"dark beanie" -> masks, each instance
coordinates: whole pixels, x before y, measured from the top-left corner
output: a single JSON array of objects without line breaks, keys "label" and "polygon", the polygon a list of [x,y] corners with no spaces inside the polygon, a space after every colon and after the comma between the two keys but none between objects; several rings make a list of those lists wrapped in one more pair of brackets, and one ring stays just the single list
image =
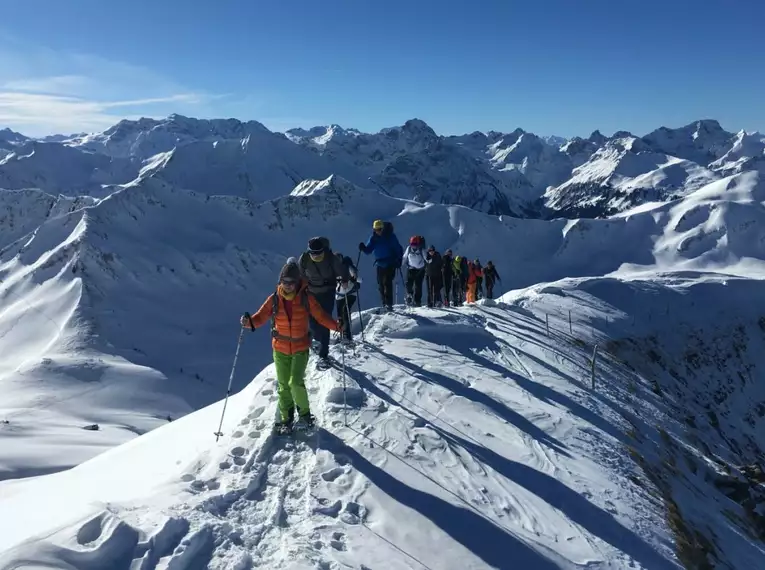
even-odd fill
[{"label": "dark beanie", "polygon": [[295,258],[290,258],[283,267],[281,271],[279,279],[281,281],[285,279],[296,281],[300,280],[301,276],[300,270],[296,261]]}]

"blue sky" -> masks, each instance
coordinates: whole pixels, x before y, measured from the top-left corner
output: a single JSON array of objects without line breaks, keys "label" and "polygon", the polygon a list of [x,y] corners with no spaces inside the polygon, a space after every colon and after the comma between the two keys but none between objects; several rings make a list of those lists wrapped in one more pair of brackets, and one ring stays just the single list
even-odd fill
[{"label": "blue sky", "polygon": [[101,130],[125,117],[162,117],[174,112],[199,117],[232,117],[257,120],[274,130],[334,123],[373,132],[417,116],[443,134],[522,128],[541,134],[587,135],[596,128],[607,134],[623,129],[642,135],[661,125],[676,127],[700,118],[717,118],[727,130],[765,130],[765,52],[762,39],[765,4],[762,0],[553,0],[443,0],[269,0],[231,1],[157,0],[26,0],[5,5],[0,23],[0,129],[7,126],[30,135]]}]

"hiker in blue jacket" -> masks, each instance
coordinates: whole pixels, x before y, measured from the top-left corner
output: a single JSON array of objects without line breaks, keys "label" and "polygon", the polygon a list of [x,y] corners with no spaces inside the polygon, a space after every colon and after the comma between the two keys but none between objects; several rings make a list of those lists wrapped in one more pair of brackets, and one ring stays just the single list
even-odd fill
[{"label": "hiker in blue jacket", "polygon": [[375,220],[373,224],[373,233],[366,242],[359,243],[359,251],[367,254],[374,253],[377,270],[377,279],[383,307],[392,311],[393,303],[393,284],[396,272],[401,266],[404,251],[394,232],[392,223]]}]

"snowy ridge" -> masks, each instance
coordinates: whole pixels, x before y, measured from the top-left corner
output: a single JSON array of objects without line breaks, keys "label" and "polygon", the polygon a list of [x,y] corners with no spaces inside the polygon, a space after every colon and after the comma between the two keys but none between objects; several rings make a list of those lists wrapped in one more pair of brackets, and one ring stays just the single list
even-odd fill
[{"label": "snowy ridge", "polygon": [[[333,346],[332,355],[346,367],[348,427],[343,424],[342,367],[319,373],[309,364],[308,390],[321,426],[317,434],[287,441],[274,439],[268,428],[276,412],[273,367],[269,366],[228,403],[223,439],[217,445],[213,435],[222,407],[221,401],[63,473],[7,486],[3,507],[21,513],[14,523],[0,522],[0,565],[11,568],[18,561],[56,565],[66,561],[80,568],[85,547],[90,565],[187,568],[314,567],[413,567],[506,568],[509,561],[532,568],[679,568],[718,563],[735,568],[755,567],[765,550],[746,535],[760,524],[755,506],[765,501],[754,480],[730,478],[724,466],[748,473],[745,460],[761,456],[762,389],[757,383],[733,381],[738,369],[752,375],[762,368],[763,333],[751,314],[751,306],[764,307],[760,283],[718,275],[668,275],[647,282],[604,279],[567,280],[507,295],[512,304],[483,302],[471,308],[409,311],[382,316],[367,315],[366,343],[355,351]],[[728,362],[728,378],[704,370],[727,350],[722,346],[700,360],[690,352],[721,341],[730,329],[743,327],[744,334],[730,338],[740,360]],[[590,388],[590,355],[593,342],[601,344],[596,390]],[[699,346],[687,346],[676,324],[694,332]],[[688,367],[673,370],[676,351],[685,352]],[[726,393],[709,414],[707,395]],[[40,507],[54,498],[60,509],[51,514]],[[675,318],[657,328],[667,306]],[[709,387],[700,393],[693,384],[706,377]],[[551,335],[546,330],[546,315],[553,317]],[[745,450],[729,440],[743,436]],[[708,306],[716,318],[697,310]],[[564,317],[571,310],[571,333]]]},{"label": "snowy ridge", "polygon": [[621,371],[615,385],[627,392],[618,398],[625,418],[633,426],[626,432],[629,455],[641,468],[645,480],[655,484],[664,503],[678,558],[685,568],[749,568],[765,555],[765,478],[762,465],[765,391],[756,379],[765,364],[762,357],[765,340],[765,302],[761,281],[718,273],[678,272],[631,281],[609,279],[567,280],[509,296],[517,304],[536,313],[547,313],[563,327],[567,309],[587,315],[600,347],[602,360]]},{"label": "snowy ridge", "polygon": [[[121,188],[102,200],[75,207],[65,200],[45,217],[54,198],[37,193],[39,214],[7,236],[0,260],[3,300],[15,309],[0,314],[0,349],[20,355],[7,361],[0,383],[18,388],[2,403],[17,429],[29,430],[18,455],[0,457],[8,477],[46,462],[48,448],[36,448],[33,442],[47,440],[24,419],[24,409],[35,414],[34,425],[62,428],[58,410],[36,411],[41,390],[78,395],[84,388],[79,374],[31,389],[28,377],[52,379],[51,364],[79,358],[82,346],[91,352],[87,359],[124,362],[136,366],[136,383],[157,394],[149,401],[134,402],[129,421],[119,413],[119,421],[110,419],[110,411],[97,416],[104,430],[122,441],[219,397],[231,348],[230,325],[253,300],[274,290],[274,280],[284,260],[303,251],[312,235],[327,235],[335,251],[356,257],[354,244],[369,236],[373,219],[390,219],[401,241],[427,228],[428,242],[442,251],[450,247],[468,257],[497,262],[505,288],[519,288],[564,277],[601,275],[620,271],[628,275],[675,269],[700,270],[710,267],[736,274],[763,274],[763,185],[757,173],[746,173],[713,183],[682,200],[607,220],[550,221],[492,217],[465,207],[418,204],[354,186],[338,177],[301,185],[293,195],[262,203],[232,196],[214,196],[183,190],[152,176]],[[67,416],[66,430],[76,430],[95,421],[95,408],[122,410],[125,402],[104,391],[97,403],[82,393],[76,414]],[[271,358],[267,344],[241,355],[243,366],[263,366]],[[39,345],[34,327],[52,328],[73,341]],[[71,439],[79,454],[69,453],[73,466],[102,448],[81,446],[78,438]],[[66,295],[77,311],[77,319],[61,319],[60,296]],[[361,259],[361,275],[366,283],[375,283],[375,269],[367,257]],[[365,307],[378,303],[375,287],[364,288]],[[20,324],[21,314],[34,308],[35,318]],[[119,427],[128,423],[137,427],[132,433]],[[206,351],[188,351],[189,343]]]},{"label": "snowy ridge", "polygon": [[[511,559],[535,568],[652,568],[755,567],[763,553],[762,422],[765,399],[760,386],[765,308],[760,287],[765,274],[765,175],[752,166],[762,148],[760,135],[744,133],[710,168],[653,149],[627,132],[603,143],[576,172],[629,191],[651,188],[653,202],[623,200],[609,219],[530,219],[485,214],[518,207],[537,192],[520,169],[483,169],[485,143],[434,138],[417,122],[390,138],[429,141],[420,151],[398,155],[368,186],[335,173],[304,179],[278,157],[309,156],[323,166],[330,157],[271,132],[200,142],[193,128],[188,142],[134,164],[144,170],[127,184],[105,186],[96,195],[73,198],[30,189],[0,190],[0,443],[0,512],[23,513],[12,521],[0,516],[0,569],[23,561],[57,567],[217,568],[280,567],[427,567],[504,568]],[[276,405],[268,330],[246,333],[220,447],[213,440],[243,309],[254,311],[271,291],[285,258],[300,254],[310,236],[326,235],[335,251],[351,255],[377,218],[391,220],[401,241],[426,229],[427,243],[482,261],[494,260],[503,279],[504,303],[366,316],[366,344],[346,354],[350,429],[341,424],[341,374],[308,369],[311,398],[323,428],[317,438],[285,444],[268,435]],[[522,133],[481,135],[500,151],[547,143]],[[363,307],[376,306],[375,269],[369,257],[361,257]],[[14,167],[54,149],[21,142],[34,153],[14,155]],[[594,343],[600,348],[596,390],[588,384]],[[236,163],[262,178],[246,193]],[[192,177],[181,166],[215,157]],[[570,156],[586,154],[598,133],[576,150]],[[518,183],[518,195],[508,191],[508,176]]]},{"label": "snowy ridge", "polygon": [[131,120],[124,120],[102,133],[96,133],[70,139],[67,144],[119,158],[136,158],[142,161],[158,153],[166,152],[189,143],[198,142],[210,143],[231,140],[241,140],[253,135],[270,133],[266,127],[256,121],[241,122],[234,119],[224,119],[204,120],[174,114],[162,120],[144,118],[137,121]]},{"label": "snowy ridge", "polygon": [[572,178],[555,188],[549,188],[545,195],[545,206],[552,211],[562,212],[569,216],[597,217],[602,213],[613,215],[644,203],[668,201],[685,195],[718,178],[715,173],[690,161],[650,151],[641,139],[631,136],[612,140],[598,150],[582,165],[574,169]]},{"label": "snowy ridge", "polygon": [[[335,174],[360,187],[374,187],[392,195],[421,202],[461,205],[496,214],[529,217],[605,217],[648,202],[662,201],[694,191],[701,183],[718,177],[764,168],[760,136],[728,133],[715,121],[703,120],[674,130],[664,127],[641,138],[621,130],[608,138],[596,130],[587,138],[540,137],[519,128],[509,133],[493,132],[441,137],[420,118],[370,134],[334,125],[275,133],[255,121],[241,122],[234,119],[202,120],[173,114],[165,119],[124,120],[102,133],[29,139],[7,130],[0,139],[0,189],[39,188],[52,193],[107,195],[109,186],[129,183],[137,177],[156,176],[184,188],[212,195],[226,194],[262,201],[285,195],[304,180],[323,180]],[[604,173],[612,170],[617,178],[612,185]],[[620,157],[609,156],[615,152],[627,153]],[[625,167],[622,163],[639,163]]]},{"label": "snowy ridge", "polygon": [[[312,373],[308,384],[322,427],[318,434],[293,443],[276,442],[267,427],[276,410],[271,366],[230,402],[224,440],[216,446],[210,428],[222,407],[218,403],[71,470],[39,481],[11,486],[4,508],[43,500],[52,492],[76,485],[87,497],[64,494],[66,516],[45,519],[37,509],[26,509],[17,524],[0,534],[5,566],[21,559],[43,563],[76,557],[77,541],[95,546],[90,555],[104,565],[164,563],[184,568],[205,563],[209,568],[284,567],[288,564],[409,568],[415,559],[428,567],[503,568],[508,560],[538,568],[625,567],[636,562],[646,568],[672,568],[672,553],[663,545],[670,532],[645,490],[620,478],[635,469],[620,441],[626,422],[608,407],[591,399],[568,377],[586,374],[586,351],[565,347],[570,360],[559,373],[539,363],[546,350],[536,343],[544,337],[542,322],[525,312],[489,306],[462,311],[426,311],[372,318],[367,327],[368,347],[345,356],[350,407],[349,427],[342,426],[340,372]],[[61,532],[7,550],[42,526]],[[154,465],[150,471],[129,476],[130,465]],[[432,364],[435,350],[450,370]],[[108,514],[86,503],[110,503]],[[105,483],[94,487],[84,482],[97,477]],[[182,432],[185,445],[174,444]],[[603,458],[611,457],[604,474]],[[164,539],[147,541],[154,534]]]},{"label": "snowy ridge", "polygon": [[104,195],[103,186],[117,182],[124,182],[134,179],[138,173],[137,163],[131,159],[114,159],[102,154],[81,151],[63,144],[32,141],[16,146],[15,150],[0,160],[0,188],[7,189],[37,188],[50,193],[64,193],[78,195],[90,194],[96,196]]}]

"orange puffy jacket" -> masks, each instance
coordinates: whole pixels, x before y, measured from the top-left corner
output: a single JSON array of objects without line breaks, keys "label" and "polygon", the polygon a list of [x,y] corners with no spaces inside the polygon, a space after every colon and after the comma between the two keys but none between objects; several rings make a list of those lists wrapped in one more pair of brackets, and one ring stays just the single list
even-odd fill
[{"label": "orange puffy jacket", "polygon": [[[295,354],[309,349],[311,344],[310,331],[310,320],[309,316],[313,316],[321,325],[330,330],[339,331],[339,325],[322,308],[312,294],[308,293],[305,282],[301,280],[295,297],[291,300],[287,300],[276,293],[269,296],[257,312],[251,316],[255,327],[261,327],[272,318],[274,309],[274,298],[276,294],[278,301],[278,309],[275,320],[275,331],[272,331],[272,346],[274,350],[286,354]],[[306,309],[303,295],[307,295],[310,312]]]},{"label": "orange puffy jacket", "polygon": [[477,282],[477,278],[483,275],[482,269],[478,268],[473,262],[468,262],[468,278],[467,283],[471,284]]}]

